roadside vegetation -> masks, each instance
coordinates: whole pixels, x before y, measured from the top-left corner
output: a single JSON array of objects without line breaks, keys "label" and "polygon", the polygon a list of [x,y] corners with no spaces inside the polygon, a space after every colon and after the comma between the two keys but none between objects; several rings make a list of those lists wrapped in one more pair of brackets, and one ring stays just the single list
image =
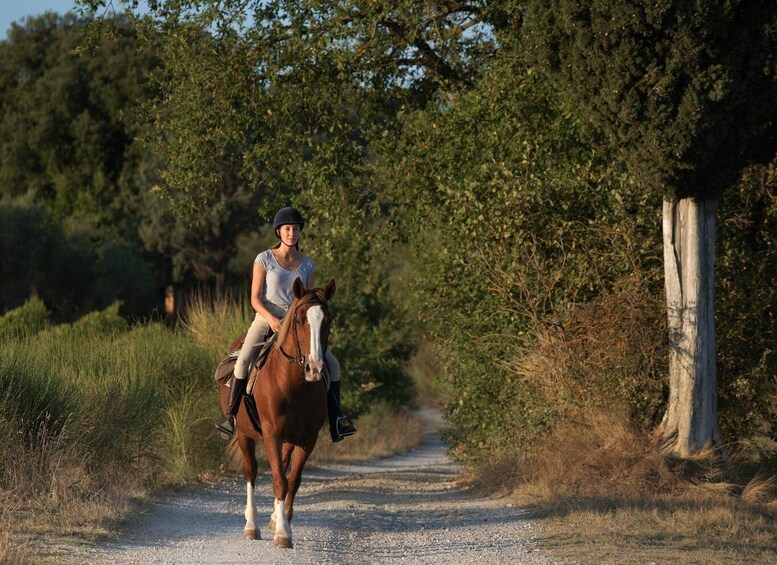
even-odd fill
[{"label": "roadside vegetation", "polygon": [[[0,522],[7,525],[0,540],[0,562],[21,562],[46,557],[47,545],[57,539],[88,540],[107,533],[132,510],[134,501],[154,489],[235,473],[228,466],[227,442],[218,437],[213,424],[221,418],[212,372],[232,339],[247,327],[244,307],[228,298],[209,301],[200,296],[191,301],[191,316],[185,327],[170,327],[158,322],[130,325],[118,314],[119,304],[89,314],[70,324],[51,324],[40,300],[32,300],[0,317],[0,435]],[[380,402],[357,419],[360,439],[351,446],[329,447],[328,430],[321,431],[322,461],[357,460],[392,454],[416,446],[420,439],[417,422],[404,411]]]},{"label": "roadside vegetation", "polygon": [[[417,399],[444,404],[453,456],[483,485],[515,495],[544,517],[550,551],[582,561],[613,560],[774,560],[777,420],[777,119],[777,8],[771,2],[602,2],[533,0],[393,2],[159,0],[137,17],[115,17],[99,0],[79,0],[87,20],[49,15],[15,27],[0,48],[0,221],[0,327],[4,327],[2,413],[10,458],[44,444],[75,460],[67,488],[98,500],[114,474],[130,468],[136,491],[217,471],[223,446],[203,438],[217,410],[209,400],[210,374],[228,342],[247,326],[245,290],[254,256],[274,242],[268,222],[276,208],[293,203],[307,217],[302,250],[317,261],[317,282],[337,279],[332,347],[344,361],[344,403],[360,421],[360,438],[350,444],[368,456],[403,448],[415,425],[393,410]],[[716,211],[717,236],[704,236],[706,294],[697,307],[667,302],[663,257],[687,262],[689,255],[667,244],[661,232],[669,207],[690,198]],[[696,382],[716,385],[698,413],[684,407],[718,449],[700,449],[662,425],[683,381],[696,391]],[[136,321],[159,315],[162,289],[171,284],[180,302],[192,296],[184,329]],[[2,479],[56,508],[60,480],[28,484],[9,467]],[[686,366],[708,365],[691,380],[677,361],[702,342],[709,346]],[[126,452],[107,442],[101,416],[126,433]],[[678,345],[692,325],[706,337]],[[132,410],[107,410],[111,401],[131,403]],[[411,430],[392,440],[394,423]],[[694,312],[710,313],[698,328]],[[389,444],[373,452],[376,436]]]}]

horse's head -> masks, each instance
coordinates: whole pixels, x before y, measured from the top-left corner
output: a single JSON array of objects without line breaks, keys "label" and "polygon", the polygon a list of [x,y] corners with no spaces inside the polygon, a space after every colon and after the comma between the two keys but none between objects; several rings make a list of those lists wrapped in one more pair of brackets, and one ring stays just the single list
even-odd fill
[{"label": "horse's head", "polygon": [[[324,355],[327,349],[331,317],[327,303],[335,293],[336,288],[334,280],[330,279],[323,289],[319,288],[306,290],[301,280],[297,277],[293,286],[293,292],[296,299],[290,308],[287,316],[290,327],[290,333],[295,334],[287,339],[293,339],[297,356],[296,360],[303,365],[305,381],[315,382],[321,380],[324,367]],[[284,341],[283,336],[284,332],[282,327],[279,337],[279,342]]]}]

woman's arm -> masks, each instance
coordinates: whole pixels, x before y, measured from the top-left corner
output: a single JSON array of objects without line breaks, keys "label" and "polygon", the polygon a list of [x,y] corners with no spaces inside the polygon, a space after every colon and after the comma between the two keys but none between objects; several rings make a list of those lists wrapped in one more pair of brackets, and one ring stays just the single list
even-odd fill
[{"label": "woman's arm", "polygon": [[255,262],[253,268],[251,296],[251,304],[255,311],[267,320],[272,330],[275,332],[279,331],[281,320],[268,311],[262,302],[261,298],[265,280],[266,271],[261,263]]},{"label": "woman's arm", "polygon": [[315,277],[315,273],[313,272],[308,275],[306,283],[306,289],[311,289],[315,287],[314,281]]}]

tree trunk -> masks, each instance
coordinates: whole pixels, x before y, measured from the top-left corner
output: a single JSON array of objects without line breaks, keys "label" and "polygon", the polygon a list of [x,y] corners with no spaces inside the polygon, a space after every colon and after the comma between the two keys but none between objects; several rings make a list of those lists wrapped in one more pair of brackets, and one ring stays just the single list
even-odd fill
[{"label": "tree trunk", "polygon": [[661,451],[686,458],[710,446],[721,446],[721,436],[718,419],[714,274],[717,200],[684,198],[677,201],[663,200],[663,237],[666,297],[669,335],[669,396],[667,410],[658,429],[661,439]]}]

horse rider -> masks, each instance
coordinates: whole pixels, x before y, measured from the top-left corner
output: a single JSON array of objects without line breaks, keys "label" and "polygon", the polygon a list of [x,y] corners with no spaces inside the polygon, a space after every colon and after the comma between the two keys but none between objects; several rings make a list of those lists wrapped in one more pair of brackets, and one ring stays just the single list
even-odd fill
[{"label": "horse rider", "polygon": [[[299,239],[305,223],[300,211],[292,207],[283,207],[275,214],[273,222],[274,231],[279,242],[271,248],[259,253],[254,262],[251,289],[251,305],[257,313],[249,328],[235,365],[231,380],[226,421],[215,426],[230,437],[236,429],[235,417],[239,408],[239,402],[245,391],[249,367],[269,329],[278,333],[281,322],[294,298],[292,287],[296,278],[300,278],[307,290],[313,288],[316,268],[312,259],[299,251]],[[324,356],[330,379],[330,389],[327,397],[328,419],[332,442],[338,442],[355,433],[356,429],[346,416],[340,412],[340,364],[328,349]]]}]

